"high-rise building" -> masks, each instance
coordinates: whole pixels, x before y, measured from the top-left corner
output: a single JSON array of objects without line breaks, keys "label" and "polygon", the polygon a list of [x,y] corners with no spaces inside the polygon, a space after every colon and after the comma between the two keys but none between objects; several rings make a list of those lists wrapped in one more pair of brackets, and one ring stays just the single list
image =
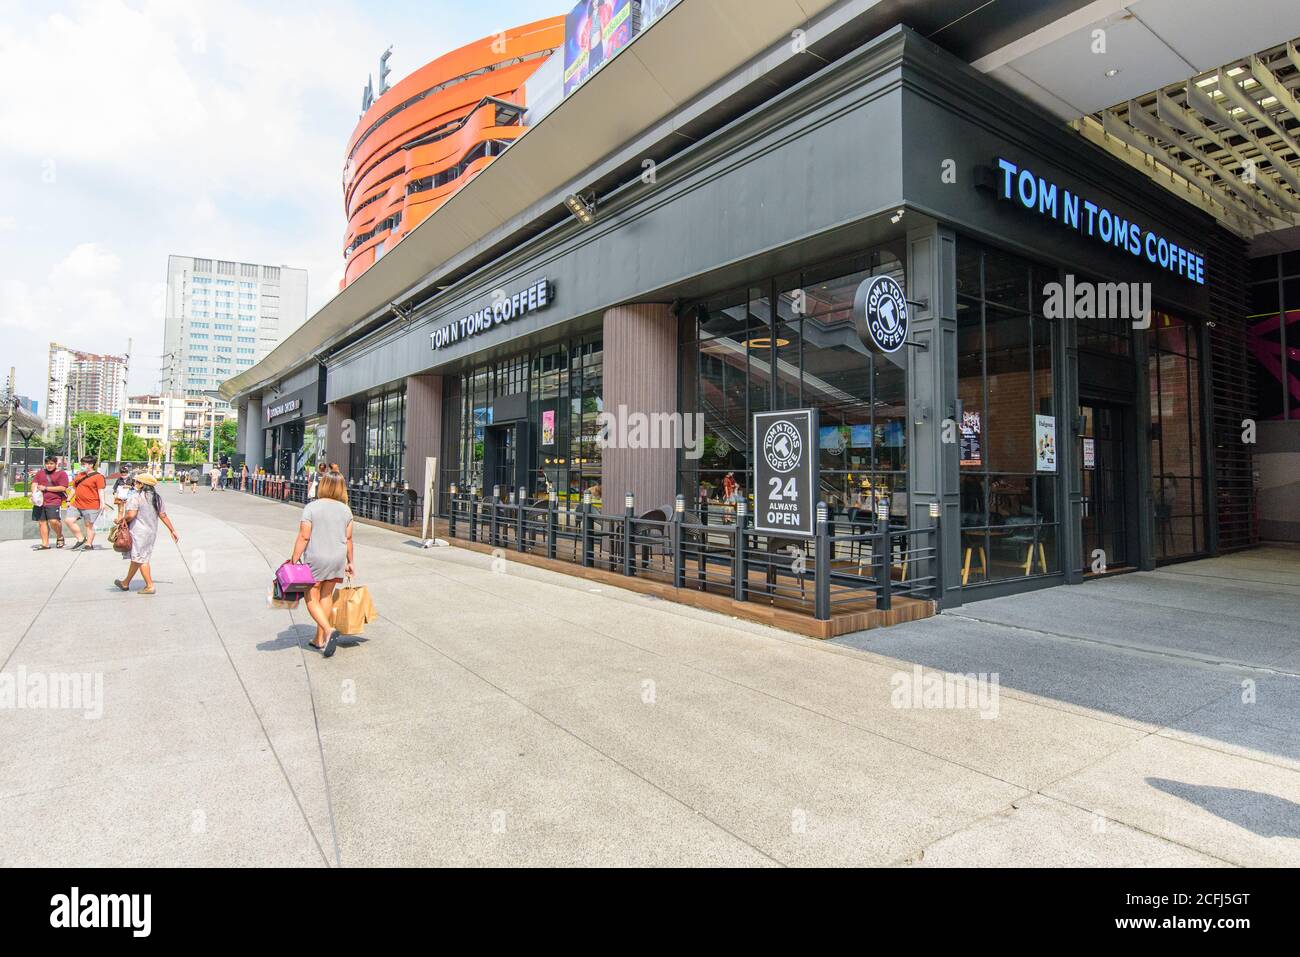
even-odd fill
[{"label": "high-rise building", "polygon": [[64,427],[69,416],[81,412],[117,414],[120,410],[126,386],[127,365],[125,356],[93,354],[72,349],[51,341],[49,348],[47,404],[47,422],[50,429]]},{"label": "high-rise building", "polygon": [[307,273],[304,269],[172,255],[168,257],[164,342],[160,391],[165,395],[200,396],[260,361],[307,319]]}]

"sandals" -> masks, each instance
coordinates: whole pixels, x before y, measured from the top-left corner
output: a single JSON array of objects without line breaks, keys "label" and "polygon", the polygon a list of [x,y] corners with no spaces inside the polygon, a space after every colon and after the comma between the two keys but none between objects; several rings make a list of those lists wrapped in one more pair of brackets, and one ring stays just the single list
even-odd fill
[{"label": "sandals", "polygon": [[114,585],[122,591],[129,591],[129,585],[125,583],[121,580],[114,580]]},{"label": "sandals", "polygon": [[335,629],[329,637],[322,651],[323,658],[330,658],[335,654],[337,647],[337,640],[340,633]]},{"label": "sandals", "polygon": [[152,595],[156,594],[156,589],[153,587],[147,587],[140,590],[137,594],[144,595]]},{"label": "sandals", "polygon": [[55,547],[59,549],[63,549],[65,547],[65,543],[63,539],[59,539]]},{"label": "sandals", "polygon": [[47,545],[34,545],[31,550],[50,550],[51,546]]}]

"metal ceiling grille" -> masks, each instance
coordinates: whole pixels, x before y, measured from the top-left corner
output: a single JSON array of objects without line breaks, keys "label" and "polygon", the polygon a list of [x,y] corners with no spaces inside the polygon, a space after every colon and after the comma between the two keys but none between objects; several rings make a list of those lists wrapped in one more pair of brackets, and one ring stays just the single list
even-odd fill
[{"label": "metal ceiling grille", "polygon": [[1300,88],[1300,53],[1294,40],[1074,121],[1074,127],[1084,136],[1151,176],[1156,181],[1216,217],[1223,225],[1245,238],[1300,224],[1300,103],[1295,92]]}]

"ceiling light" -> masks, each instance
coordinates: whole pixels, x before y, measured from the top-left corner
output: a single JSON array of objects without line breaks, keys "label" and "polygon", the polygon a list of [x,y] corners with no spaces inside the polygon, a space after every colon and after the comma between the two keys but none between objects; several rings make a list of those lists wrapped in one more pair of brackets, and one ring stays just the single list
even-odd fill
[{"label": "ceiling light", "polygon": [[596,213],[594,194],[586,197],[575,194],[570,194],[565,199],[565,205],[584,227],[595,223]]}]

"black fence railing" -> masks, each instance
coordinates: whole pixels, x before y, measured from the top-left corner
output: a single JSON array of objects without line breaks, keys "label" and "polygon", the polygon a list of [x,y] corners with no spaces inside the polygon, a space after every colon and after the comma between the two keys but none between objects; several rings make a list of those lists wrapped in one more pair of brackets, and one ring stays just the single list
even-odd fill
[{"label": "black fence railing", "polygon": [[[418,497],[414,491],[395,486],[355,483],[349,485],[349,504],[355,516],[404,528],[410,528],[421,516]],[[294,503],[305,504],[308,500],[310,484],[308,480],[274,475],[258,475],[249,477],[245,491],[262,497]]]},{"label": "black fence railing", "polygon": [[556,501],[508,502],[461,492],[445,497],[449,536],[502,549],[533,554],[627,576],[660,581],[673,586],[728,595],[739,601],[779,601],[826,621],[835,612],[875,608],[888,611],[898,596],[935,601],[942,577],[937,518],[931,526],[910,529],[875,517],[836,523],[825,507],[820,508],[816,535],[809,539],[756,532],[746,515],[731,513],[725,522],[710,521],[710,511],[687,514],[681,498],[669,518],[637,516],[630,507],[621,515],[604,514],[591,505]]}]

